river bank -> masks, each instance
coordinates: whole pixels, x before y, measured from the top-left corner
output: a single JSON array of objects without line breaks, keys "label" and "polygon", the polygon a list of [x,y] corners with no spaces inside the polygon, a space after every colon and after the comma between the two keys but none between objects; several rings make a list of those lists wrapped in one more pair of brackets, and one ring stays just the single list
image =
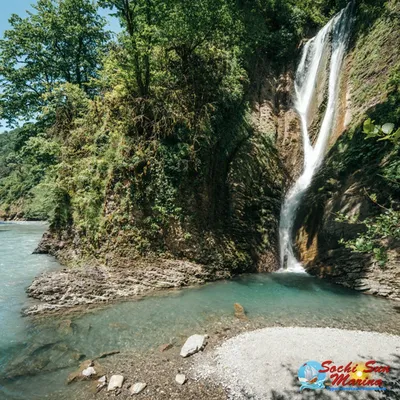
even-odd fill
[{"label": "river bank", "polygon": [[175,289],[203,284],[212,281],[229,278],[229,271],[216,271],[188,261],[155,259],[153,260],[137,260],[132,262],[134,266],[128,264],[120,268],[100,266],[96,266],[84,268],[71,268],[45,273],[37,277],[27,289],[28,296],[41,302],[33,305],[24,310],[24,315],[34,315],[42,313],[60,311],[90,305],[126,300],[150,294],[160,290]]},{"label": "river bank", "polygon": [[[84,268],[80,267],[70,267],[43,273],[35,278],[25,292],[36,301],[23,310],[24,315],[35,315],[58,312],[63,313],[81,309],[87,306],[95,306],[142,298],[159,292],[199,286],[207,283],[224,279],[230,279],[234,276],[229,270],[221,270],[184,260],[178,260],[154,258],[155,259],[121,260],[121,266],[89,265]],[[366,290],[363,285],[350,289],[370,296],[387,298],[399,302],[399,297],[390,292],[383,292]],[[344,287],[350,286],[343,282]],[[322,281],[326,279],[314,278]]]},{"label": "river bank", "polygon": [[[219,269],[213,266],[200,264],[186,260],[155,258],[136,258],[122,257],[112,253],[108,254],[106,258],[90,259],[86,262],[82,261],[83,257],[76,252],[67,240],[56,238],[46,232],[35,251],[36,254],[49,254],[53,256],[63,265],[69,266],[44,273],[36,277],[27,289],[27,295],[36,301],[23,310],[24,315],[35,315],[58,312],[63,313],[81,309],[87,307],[141,298],[158,292],[199,286],[209,282],[232,278],[236,276],[229,269]],[[395,301],[400,299],[390,291],[367,291],[364,286],[360,285],[354,288],[362,293],[390,298]],[[340,282],[343,286],[348,287],[347,282]]]},{"label": "river bank", "polygon": [[[138,381],[147,385],[140,395],[147,399],[211,399],[220,400],[227,399],[242,400],[299,399],[303,398],[312,399],[399,399],[397,390],[400,384],[398,352],[400,348],[400,336],[389,335],[375,332],[354,331],[342,329],[299,327],[270,327],[257,329],[257,322],[251,321],[235,320],[229,327],[222,327],[209,333],[206,346],[203,351],[185,359],[180,356],[181,344],[177,343],[153,349],[145,354],[128,352],[110,357],[101,364],[108,383],[112,375],[122,375],[125,381],[120,389],[107,391],[107,385],[100,387],[97,379],[80,387],[78,398],[85,393],[87,399],[107,399],[117,396],[121,399],[132,399],[131,388]],[[361,371],[364,367],[362,363],[371,360],[378,360],[376,364],[390,366],[390,370],[387,374],[371,373],[368,378],[383,379],[385,391],[358,391],[356,397],[352,391],[339,393],[326,390],[310,391],[300,394],[297,373],[300,366],[310,360],[334,360],[335,365],[345,365],[352,361],[352,368],[359,363]],[[185,375],[185,383],[181,384],[176,381],[176,374]]]}]

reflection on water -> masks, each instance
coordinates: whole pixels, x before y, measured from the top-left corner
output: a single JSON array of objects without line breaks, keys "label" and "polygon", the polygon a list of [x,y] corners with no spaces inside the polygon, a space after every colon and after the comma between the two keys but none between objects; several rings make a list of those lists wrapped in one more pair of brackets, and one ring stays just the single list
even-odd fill
[{"label": "reflection on water", "polygon": [[103,352],[136,348],[145,350],[172,341],[179,343],[188,335],[197,332],[204,332],[218,320],[229,326],[233,312],[233,303],[238,302],[244,306],[250,319],[262,320],[264,325],[288,325],[342,327],[398,333],[400,329],[400,322],[393,303],[361,294],[302,274],[268,274],[244,275],[234,280],[217,282],[197,288],[165,293],[139,301],[126,302],[89,312],[85,315],[56,318],[52,317],[39,321],[20,317],[19,311],[26,301],[24,289],[35,274],[45,269],[54,268],[55,263],[50,257],[30,255],[45,227],[38,225],[8,225],[9,232],[1,234],[2,256],[0,263],[0,291],[1,295],[0,308],[1,333],[0,340],[0,399],[33,399],[54,398],[56,391],[67,395],[73,386],[66,388],[65,380],[70,370],[76,369],[80,360],[97,356]]}]

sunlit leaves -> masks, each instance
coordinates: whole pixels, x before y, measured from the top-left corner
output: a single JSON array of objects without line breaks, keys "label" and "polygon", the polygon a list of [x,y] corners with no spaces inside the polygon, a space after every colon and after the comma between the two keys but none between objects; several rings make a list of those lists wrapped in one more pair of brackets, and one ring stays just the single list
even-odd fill
[{"label": "sunlit leaves", "polygon": [[392,142],[396,144],[400,143],[400,127],[394,132],[395,126],[393,123],[386,123],[381,126],[374,124],[376,123],[369,118],[363,123],[363,131],[366,135],[366,139],[369,138],[378,138],[378,141],[387,140]]},{"label": "sunlit leaves", "polygon": [[11,28],[4,33],[4,37],[0,42],[0,82],[2,89],[0,96],[0,118],[7,119],[10,124],[15,123],[18,119],[27,120],[38,117],[46,102],[43,96],[52,91],[57,84],[66,82],[76,84],[84,88],[88,93],[92,90],[88,84],[91,79],[97,76],[103,49],[108,36],[104,31],[105,21],[97,13],[97,9],[91,0],[39,0],[35,6],[35,12],[29,14],[25,19],[13,14],[10,19]]}]

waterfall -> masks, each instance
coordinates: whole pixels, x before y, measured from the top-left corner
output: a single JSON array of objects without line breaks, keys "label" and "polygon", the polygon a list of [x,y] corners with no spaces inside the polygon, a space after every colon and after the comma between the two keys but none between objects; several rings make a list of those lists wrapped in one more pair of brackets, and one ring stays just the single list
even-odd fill
[{"label": "waterfall", "polygon": [[[295,83],[295,93],[294,106],[300,118],[302,132],[304,159],[302,173],[289,190],[284,200],[281,210],[279,231],[281,270],[296,272],[304,272],[302,265],[296,258],[293,251],[293,228],[296,212],[303,196],[309,186],[316,171],[322,162],[328,140],[334,124],[335,106],[337,98],[341,67],[349,38],[351,22],[351,3],[326,24],[315,37],[309,40],[304,46],[299,64],[296,72]],[[328,97],[326,109],[314,147],[311,143],[308,130],[309,124],[309,112],[312,104],[315,100],[317,81],[323,65],[323,55],[330,50],[328,89]]]}]

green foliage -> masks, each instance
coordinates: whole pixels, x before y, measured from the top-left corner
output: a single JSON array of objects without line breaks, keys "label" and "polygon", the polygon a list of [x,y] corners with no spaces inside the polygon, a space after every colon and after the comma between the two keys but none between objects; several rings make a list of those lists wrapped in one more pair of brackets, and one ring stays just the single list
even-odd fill
[{"label": "green foliage", "polygon": [[[370,254],[380,266],[384,266],[387,261],[387,250],[390,245],[391,241],[400,239],[400,211],[397,211],[390,207],[386,207],[379,204],[378,195],[375,193],[370,194],[365,191],[369,199],[383,211],[376,216],[360,219],[358,215],[352,217],[339,213],[337,214],[336,221],[341,222],[361,224],[365,226],[365,231],[359,232],[355,238],[346,240],[342,238],[339,242],[351,250],[355,252]],[[400,129],[395,130],[395,125],[392,123],[386,123],[382,125],[376,125],[372,119],[368,118],[363,125],[363,131],[366,139],[374,138],[377,142],[386,141],[392,142],[395,146],[399,144],[400,134]],[[400,161],[399,157],[395,156],[391,163],[387,165],[379,176],[385,179],[390,186],[393,192],[398,192],[400,188]]]},{"label": "green foliage", "polygon": [[2,89],[0,96],[0,118],[5,119],[12,125],[20,119],[25,121],[40,116],[41,108],[46,105],[45,94],[53,91],[56,84],[68,82],[83,87],[88,93],[92,90],[89,85],[90,80],[97,77],[100,58],[109,35],[104,32],[105,21],[97,13],[97,8],[91,0],[39,0],[34,7],[35,11],[25,19],[13,14],[9,20],[11,28],[4,33],[4,39],[0,40],[0,82]]},{"label": "green foliage", "polygon": [[372,255],[376,262],[383,267],[387,261],[387,249],[391,241],[400,239],[400,211],[395,211],[391,209],[387,209],[375,218],[367,218],[360,222],[357,218],[353,220],[347,216],[339,214],[336,220],[340,222],[357,223],[361,223],[365,225],[366,231],[358,234],[357,237],[351,240],[347,240],[341,239],[339,242],[354,252],[365,253]]},{"label": "green foliage", "polygon": [[305,37],[310,36],[342,6],[341,1],[275,0],[256,1],[210,0],[101,0],[99,5],[110,9],[119,18],[123,30],[104,52],[107,35],[103,32],[104,23],[90,0],[38,0],[36,12],[25,19],[12,16],[12,26],[0,44],[1,73],[5,89],[0,96],[1,116],[13,122],[19,118],[37,118],[32,131],[25,133],[5,156],[9,162],[0,163],[0,168],[7,169],[5,177],[0,180],[0,205],[10,214],[11,207],[20,201],[26,216],[44,216],[49,219],[53,230],[76,234],[83,251],[93,255],[110,251],[128,257],[153,254],[183,257],[240,271],[253,269],[259,255],[274,247],[283,179],[274,143],[267,138],[271,133],[252,130],[248,117],[254,84],[273,72],[281,72],[298,52],[299,43]]},{"label": "green foliage", "polygon": [[378,141],[387,140],[391,141],[395,144],[400,144],[400,127],[396,131],[394,123],[386,123],[381,126],[375,124],[375,121],[372,121],[370,117],[364,123],[363,127],[363,131],[366,135],[366,139],[371,138],[378,138]]},{"label": "green foliage", "polygon": [[0,210],[11,216],[16,216],[34,219],[47,219],[51,210],[49,203],[51,201],[47,198],[50,194],[47,188],[40,186],[40,182],[44,179],[46,175],[50,176],[52,166],[58,162],[60,154],[60,146],[43,133],[30,133],[31,136],[26,139],[23,144],[16,140],[16,136],[30,136],[23,131],[30,131],[36,129],[29,123],[26,127],[4,134],[0,135],[0,137],[6,143],[8,148],[4,153],[0,153],[0,171],[2,172],[0,176]]}]

